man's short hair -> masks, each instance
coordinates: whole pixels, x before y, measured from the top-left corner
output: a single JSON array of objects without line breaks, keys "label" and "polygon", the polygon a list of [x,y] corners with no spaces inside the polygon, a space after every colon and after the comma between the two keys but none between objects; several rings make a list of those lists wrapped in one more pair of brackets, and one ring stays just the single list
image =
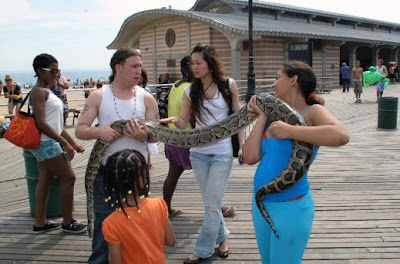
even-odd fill
[{"label": "man's short hair", "polygon": [[142,56],[139,51],[132,48],[120,48],[122,49],[118,49],[113,55],[110,62],[110,66],[112,70],[112,74],[109,77],[109,81],[110,83],[114,81],[115,75],[116,72],[115,67],[117,64],[121,64],[123,65],[128,58],[137,56],[142,57]]},{"label": "man's short hair", "polygon": [[355,63],[358,64],[356,63],[360,64],[360,60],[356,60]]},{"label": "man's short hair", "polygon": [[346,66],[346,62],[344,62],[343,61],[342,66]]}]

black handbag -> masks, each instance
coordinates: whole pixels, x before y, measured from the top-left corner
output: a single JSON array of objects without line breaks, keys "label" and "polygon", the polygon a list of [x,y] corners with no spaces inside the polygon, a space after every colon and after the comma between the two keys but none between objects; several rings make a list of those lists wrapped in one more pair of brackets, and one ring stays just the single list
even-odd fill
[{"label": "black handbag", "polygon": [[182,79],[178,81],[162,96],[162,92],[163,94],[162,88],[157,92],[159,97],[159,98],[157,101],[159,112],[160,118],[167,118],[168,116],[168,101],[169,95],[172,89],[176,88],[174,87],[179,87],[182,83],[187,82],[185,79]]}]

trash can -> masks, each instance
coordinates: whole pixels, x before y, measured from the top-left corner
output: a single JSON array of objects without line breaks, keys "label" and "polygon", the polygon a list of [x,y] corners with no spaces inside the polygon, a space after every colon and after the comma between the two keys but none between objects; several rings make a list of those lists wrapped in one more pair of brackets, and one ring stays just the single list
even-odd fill
[{"label": "trash can", "polygon": [[378,106],[378,128],[387,129],[396,129],[397,127],[397,120],[398,102],[398,98],[396,97],[382,97],[379,99]]},{"label": "trash can", "polygon": [[[28,191],[29,200],[30,208],[30,213],[32,217],[35,217],[35,193],[36,187],[38,183],[39,178],[39,174],[37,166],[37,161],[35,157],[30,151],[24,149],[23,155],[25,163],[25,167]],[[56,176],[51,184],[48,202],[47,204],[46,217],[49,218],[62,217],[62,210],[60,197],[59,192],[60,183]]]}]

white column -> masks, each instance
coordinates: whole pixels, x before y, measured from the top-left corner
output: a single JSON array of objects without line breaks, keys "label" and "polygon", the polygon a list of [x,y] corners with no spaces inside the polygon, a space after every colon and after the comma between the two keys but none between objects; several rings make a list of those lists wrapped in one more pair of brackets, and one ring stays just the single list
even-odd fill
[{"label": "white column", "polygon": [[231,53],[231,66],[232,64],[231,71],[231,77],[236,80],[240,80],[241,76],[241,53],[240,49],[242,42],[242,40],[237,39],[234,37],[234,33],[232,33],[233,39],[230,39]]}]

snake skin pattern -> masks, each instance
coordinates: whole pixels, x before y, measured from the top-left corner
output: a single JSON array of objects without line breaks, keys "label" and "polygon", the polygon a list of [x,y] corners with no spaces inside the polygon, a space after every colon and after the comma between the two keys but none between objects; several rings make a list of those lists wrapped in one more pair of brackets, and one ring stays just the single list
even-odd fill
[{"label": "snake skin pattern", "polygon": [[[150,121],[138,120],[141,124],[145,123],[149,131],[149,136],[167,144],[185,148],[190,148],[195,146],[208,145],[229,137],[237,133],[255,120],[246,117],[247,111],[247,107],[243,106],[239,111],[227,117],[227,118],[208,127],[203,127],[190,130],[172,129]],[[292,186],[301,179],[311,164],[313,152],[313,145],[306,143],[293,140],[292,149],[292,156],[287,166],[279,176],[269,183],[261,187],[256,194],[256,203],[263,216],[271,227],[275,235],[279,238],[273,223],[262,204],[262,200],[265,195],[279,192]],[[92,237],[93,233],[94,210],[93,209],[93,183],[109,143],[103,141],[98,139],[95,143],[88,161],[87,169],[85,175],[85,186],[87,197],[87,207],[88,229],[89,237]],[[292,125],[307,125],[300,115],[284,102],[269,94],[257,95],[257,105],[271,118],[275,120],[280,120]],[[114,123],[110,126],[121,134],[128,120],[121,120]]]}]

